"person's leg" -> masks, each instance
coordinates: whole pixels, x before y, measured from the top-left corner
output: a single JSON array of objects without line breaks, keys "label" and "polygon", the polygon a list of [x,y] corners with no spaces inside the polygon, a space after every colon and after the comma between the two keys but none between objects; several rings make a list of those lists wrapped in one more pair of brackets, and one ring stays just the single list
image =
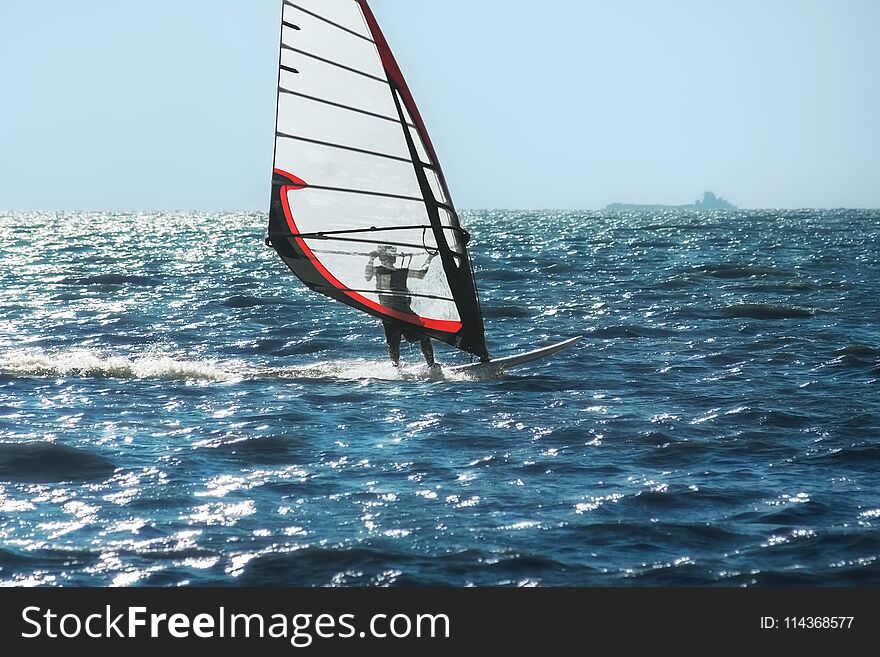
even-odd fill
[{"label": "person's leg", "polygon": [[390,359],[395,367],[399,366],[400,362],[400,345],[402,334],[400,328],[388,323],[383,322],[384,329],[389,352]]},{"label": "person's leg", "polygon": [[434,367],[435,363],[434,353],[430,337],[424,336],[421,339],[421,349],[427,363],[429,367]]}]

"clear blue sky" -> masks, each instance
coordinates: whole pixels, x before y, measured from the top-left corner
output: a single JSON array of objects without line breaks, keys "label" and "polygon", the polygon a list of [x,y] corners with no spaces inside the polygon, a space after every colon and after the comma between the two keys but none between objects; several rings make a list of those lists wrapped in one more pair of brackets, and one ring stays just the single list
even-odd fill
[{"label": "clear blue sky", "polygon": [[[873,0],[546,0],[541,3],[522,0],[373,0],[374,10],[408,78],[441,157],[457,204],[463,208],[599,208],[612,201],[684,203],[711,189],[742,207],[880,207],[880,3]],[[0,10],[0,209],[264,209],[267,205],[272,152],[280,0],[153,0],[145,3],[114,0],[2,0]]]}]

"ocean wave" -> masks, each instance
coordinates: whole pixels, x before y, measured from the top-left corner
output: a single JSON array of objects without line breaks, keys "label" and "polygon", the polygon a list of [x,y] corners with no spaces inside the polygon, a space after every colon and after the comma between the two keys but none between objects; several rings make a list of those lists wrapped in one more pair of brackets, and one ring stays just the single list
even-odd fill
[{"label": "ocean wave", "polygon": [[639,457],[639,462],[648,465],[658,466],[681,467],[700,462],[713,451],[710,445],[701,442],[685,440],[681,441],[671,440],[658,446],[654,449]]},{"label": "ocean wave", "polygon": [[366,585],[375,584],[374,579],[390,569],[401,569],[416,561],[416,557],[387,550],[381,550],[364,547],[341,548],[306,546],[296,549],[286,548],[286,551],[274,551],[262,554],[248,561],[239,574],[238,581],[243,586],[299,586]]},{"label": "ocean wave", "polygon": [[844,465],[870,471],[876,471],[880,470],[880,445],[874,444],[869,444],[865,445],[859,445],[833,450],[810,456],[808,460]]},{"label": "ocean wave", "polygon": [[[246,379],[273,379],[307,381],[345,380],[352,381],[367,381],[371,380],[388,381],[470,381],[476,378],[465,372],[457,372],[446,369],[434,370],[429,368],[422,362],[402,363],[401,367],[396,367],[388,360],[349,359],[317,362],[311,364],[270,368],[248,373]],[[500,378],[500,374],[490,373],[488,378]]]},{"label": "ocean wave", "polygon": [[699,267],[695,269],[715,278],[728,279],[749,278],[761,276],[782,277],[789,277],[794,276],[792,272],[777,267],[730,263],[723,264],[712,264]]},{"label": "ocean wave", "polygon": [[770,525],[789,526],[809,526],[819,523],[824,515],[833,510],[827,505],[814,500],[809,500],[803,502],[793,503],[783,507],[777,508],[772,511],[759,515],[754,522]]},{"label": "ocean wave", "polygon": [[486,304],[484,307],[484,317],[489,318],[527,318],[533,316],[534,312],[528,305],[502,305]]},{"label": "ocean wave", "polygon": [[810,572],[776,569],[771,569],[755,573],[740,574],[725,581],[725,585],[740,582],[765,587],[827,586],[829,582],[833,582],[835,586],[865,587],[878,586],[880,579],[876,566],[872,567],[855,565],[851,567],[825,568],[815,570]]},{"label": "ocean wave", "polygon": [[564,580],[564,575],[585,578],[598,571],[592,568],[570,564],[539,554],[515,551],[497,553],[472,549],[445,554],[425,555],[395,549],[390,539],[386,544],[377,546],[331,547],[304,546],[299,549],[269,552],[248,561],[238,578],[238,584],[246,586],[403,586],[469,585],[515,586],[525,581]]},{"label": "ocean wave", "polygon": [[601,521],[568,526],[564,531],[565,536],[557,539],[562,542],[570,541],[575,544],[585,544],[598,547],[602,546],[617,547],[626,550],[635,550],[634,537],[638,537],[640,543],[651,550],[670,543],[692,546],[709,546],[728,543],[743,539],[742,534],[716,524],[695,522],[666,522],[658,523],[642,521],[630,521],[624,524],[614,520]]},{"label": "ocean wave", "polygon": [[224,307],[237,309],[257,307],[271,305],[281,305],[285,303],[284,299],[277,298],[269,298],[249,296],[232,296],[223,301],[222,304]]},{"label": "ocean wave", "polygon": [[69,377],[123,379],[186,380],[225,381],[234,379],[238,376],[210,361],[182,361],[169,356],[146,354],[138,357],[118,356],[109,356],[85,350],[52,353],[34,350],[8,352],[0,356],[0,373],[15,377],[33,376],[40,377]]},{"label": "ocean wave", "polygon": [[618,325],[593,329],[588,332],[589,336],[604,339],[627,338],[666,337],[673,335],[673,332],[665,329],[651,328],[634,325]]},{"label": "ocean wave", "polygon": [[484,270],[479,270],[477,273],[481,280],[486,281],[491,281],[508,282],[525,280],[529,277],[524,273],[520,271],[512,269],[488,269]]},{"label": "ocean wave", "polygon": [[[829,364],[855,368],[876,365],[880,356],[880,350],[870,346],[862,344],[851,344],[843,348],[835,350],[833,353],[835,359]],[[870,374],[876,374],[878,370],[871,370]]]},{"label": "ocean wave", "polygon": [[25,442],[21,443],[0,443],[0,481],[5,482],[47,483],[103,480],[112,475],[116,468],[112,461],[102,456],[82,449],[49,442]]},{"label": "ocean wave", "polygon": [[66,377],[89,378],[234,382],[243,380],[318,381],[335,380],[346,381],[465,381],[498,379],[504,375],[492,371],[479,375],[446,369],[430,370],[423,362],[414,361],[397,369],[387,360],[347,359],[284,367],[259,368],[242,366],[238,361],[224,363],[211,360],[189,361],[162,355],[124,356],[108,356],[85,350],[52,353],[35,350],[9,352],[0,356],[0,374],[13,378],[22,377]]},{"label": "ocean wave", "polygon": [[62,284],[87,286],[96,285],[119,285],[142,286],[156,286],[162,284],[161,280],[151,276],[141,275],[109,274],[96,275],[80,277],[71,277],[61,280]]},{"label": "ocean wave", "polygon": [[[196,446],[197,451],[208,449],[211,453],[240,459],[248,463],[270,464],[289,463],[296,449],[304,447],[307,443],[302,438],[286,436],[268,436],[252,438],[240,437],[228,437],[221,440],[210,441]],[[295,416],[285,421],[290,421],[293,426],[294,422],[305,420],[304,416]]]},{"label": "ocean wave", "polygon": [[670,248],[678,246],[678,243],[664,240],[637,240],[629,243],[629,246],[635,248]]},{"label": "ocean wave", "polygon": [[743,318],[763,320],[797,319],[802,318],[809,318],[814,316],[814,312],[807,309],[767,304],[736,304],[719,310],[720,315],[725,318]]}]

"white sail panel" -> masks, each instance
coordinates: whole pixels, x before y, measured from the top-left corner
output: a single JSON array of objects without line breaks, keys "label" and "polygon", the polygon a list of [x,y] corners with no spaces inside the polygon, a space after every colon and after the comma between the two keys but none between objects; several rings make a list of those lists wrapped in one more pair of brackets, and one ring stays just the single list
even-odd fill
[{"label": "white sail panel", "polygon": [[423,163],[428,165],[432,164],[431,160],[416,129],[411,126],[409,130],[411,138],[414,143],[419,160]]},{"label": "white sail panel", "polygon": [[[370,41],[360,38],[329,23],[315,18],[291,7],[286,7],[284,22],[288,24],[282,26],[282,50],[292,48],[302,52],[304,57],[320,58],[336,64],[341,67],[347,67],[359,72],[382,79],[386,78],[374,44]],[[297,29],[289,26],[294,25]]]},{"label": "white sail panel", "polygon": [[[279,99],[278,132],[282,133],[305,136],[315,140],[381,153],[406,159],[411,156],[402,133],[401,124],[392,119],[388,120],[369,114],[358,112],[287,93],[282,92]],[[296,161],[276,160],[276,168],[280,168],[296,175]],[[308,181],[318,185],[320,181]],[[284,138],[278,137],[279,143]]]},{"label": "white sail panel", "polygon": [[312,13],[360,35],[367,38],[371,38],[370,32],[360,8],[355,0],[285,0],[285,12],[293,8],[293,6]]},{"label": "white sail panel", "polygon": [[402,302],[405,298],[414,314],[427,319],[442,321],[461,321],[439,259],[428,260],[424,253],[403,248],[398,249],[395,265],[396,270],[406,268],[411,272],[407,282],[407,292],[381,287],[380,278],[375,275],[375,268],[380,265],[374,260],[373,275],[368,279],[369,250],[362,245],[310,239],[304,241],[312,254],[334,277],[337,289],[347,290],[368,298],[378,304],[383,302],[382,297],[398,297]]},{"label": "white sail panel", "polygon": [[[418,201],[414,201],[361,194],[307,188],[302,190],[288,191],[287,198],[301,233],[321,232],[331,230],[357,230],[374,228],[397,228],[403,226],[429,227],[430,223],[424,205]],[[431,246],[437,247],[432,241]],[[385,239],[374,237],[370,239]]]},{"label": "white sail panel", "polygon": [[410,127],[409,131],[411,139],[415,146],[420,161],[425,164],[430,165],[434,164],[427,152],[422,138],[415,126],[415,122],[406,107],[404,100],[397,91],[395,95],[400,107],[400,112],[406,122]]},{"label": "white sail panel", "polygon": [[339,251],[345,251],[353,255],[367,257],[382,244],[395,244],[395,251],[399,258],[413,258],[417,261],[437,252],[437,247],[430,229],[410,228],[412,229],[388,229],[373,233],[365,232],[353,232],[342,235],[338,233],[331,233],[326,240],[318,236],[314,237],[308,236],[304,238],[308,241],[313,240],[327,242],[329,248]]},{"label": "white sail panel", "polygon": [[[298,233],[305,234],[333,231],[362,231],[347,237],[378,243],[402,243],[408,248],[420,248],[428,252],[436,251],[437,245],[427,212],[421,202],[310,188],[287,191],[287,200],[295,221]],[[452,225],[452,216],[445,210],[441,210],[441,219],[448,225],[444,232],[450,247],[459,244],[461,231]],[[404,229],[399,227],[414,227]]]},{"label": "white sail panel", "polygon": [[[366,280],[365,270],[371,256],[382,246],[393,250],[396,267],[419,271],[424,267],[429,255],[437,253],[437,244],[423,205],[417,202],[306,188],[287,192],[295,229],[294,234],[306,236],[327,231],[328,219],[334,217],[340,218],[333,223],[333,231],[326,239],[303,237],[304,241],[317,260],[343,288],[358,291],[375,288],[376,283]],[[415,295],[421,295],[410,307],[424,318],[458,322],[458,315],[450,288],[439,257],[431,260],[424,279],[412,275],[408,281],[408,289]],[[364,213],[363,208],[370,208],[371,214]]]},{"label": "white sail panel", "polygon": [[[421,198],[421,192],[411,163],[407,161],[382,158],[369,154],[292,139],[279,139],[277,147],[277,159],[292,164],[297,176],[311,185],[364,191],[416,198]],[[423,221],[427,224],[428,220],[422,207]],[[327,217],[327,221],[337,221],[336,217]],[[304,190],[306,194],[314,190]],[[370,205],[375,208],[375,200]]]},{"label": "white sail panel", "polygon": [[[466,245],[461,231],[459,227],[459,223],[450,211],[440,207],[438,211],[441,224],[445,229],[448,228],[445,232],[446,239],[449,246],[456,254],[463,255],[465,252]],[[460,264],[460,260],[456,260],[456,265]]]},{"label": "white sail panel", "polygon": [[435,172],[429,169],[424,170],[435,200],[440,203],[448,205],[449,201],[446,196],[439,178]]},{"label": "white sail panel", "polygon": [[316,98],[397,119],[398,115],[392,98],[388,92],[388,84],[369,78],[353,74],[345,70],[317,60],[308,58],[294,52],[285,50],[281,56],[282,65],[294,69],[297,73],[281,69],[280,87]]}]

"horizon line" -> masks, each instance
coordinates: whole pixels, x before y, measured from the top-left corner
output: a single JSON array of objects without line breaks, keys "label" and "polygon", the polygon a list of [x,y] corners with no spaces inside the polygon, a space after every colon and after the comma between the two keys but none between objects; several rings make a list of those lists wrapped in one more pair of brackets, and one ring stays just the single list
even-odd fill
[{"label": "horizon line", "polygon": [[[491,211],[524,212],[631,212],[641,213],[660,212],[669,210],[688,212],[723,212],[728,213],[770,211],[816,211],[845,210],[880,211],[880,207],[860,206],[794,206],[738,207],[734,209],[714,208],[704,209],[673,205],[636,208],[608,209],[613,203],[600,208],[592,207],[466,207],[458,208],[458,212],[478,212]],[[195,208],[144,208],[100,208],[82,209],[56,208],[0,209],[0,215],[20,213],[76,213],[80,214],[113,213],[127,214],[144,213],[150,214],[163,213],[264,213],[268,215],[269,208],[213,208],[209,207]]]}]

